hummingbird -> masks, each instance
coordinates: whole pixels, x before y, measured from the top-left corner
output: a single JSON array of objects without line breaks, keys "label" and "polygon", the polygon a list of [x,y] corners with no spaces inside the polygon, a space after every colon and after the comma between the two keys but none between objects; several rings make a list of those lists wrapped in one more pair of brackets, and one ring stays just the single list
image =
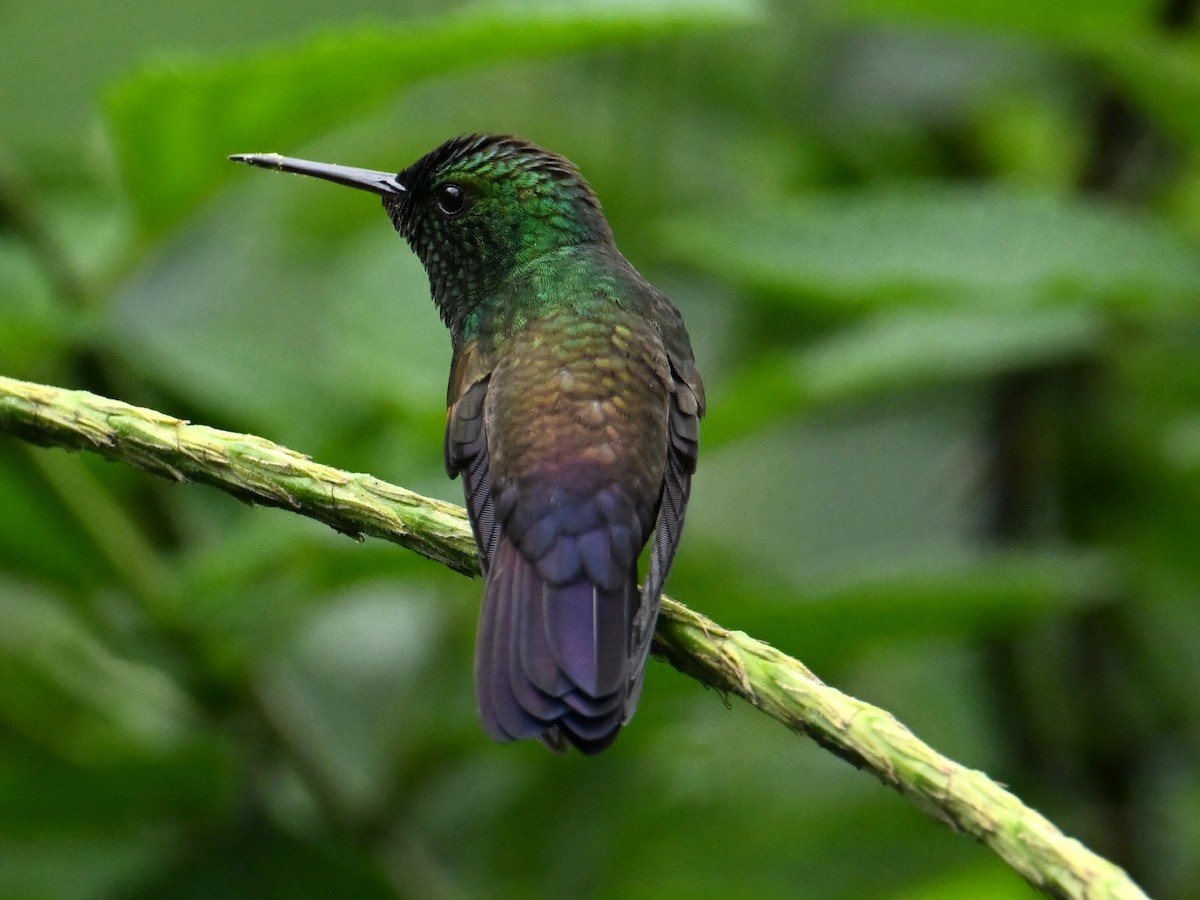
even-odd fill
[{"label": "hummingbird", "polygon": [[[460,477],[485,584],[475,651],[476,704],[485,732],[498,742],[534,738],[552,749],[596,754],[610,746],[638,706],[664,583],[680,542],[706,399],[682,316],[669,299],[644,279],[619,251],[597,196],[572,162],[511,135],[473,134],[448,140],[397,174],[264,154],[238,154],[229,158],[249,165],[312,176],[380,195],[391,222],[422,262],[428,276],[433,300],[450,333],[452,352],[443,458],[450,478]],[[638,588],[638,559],[653,537],[643,587]]]}]

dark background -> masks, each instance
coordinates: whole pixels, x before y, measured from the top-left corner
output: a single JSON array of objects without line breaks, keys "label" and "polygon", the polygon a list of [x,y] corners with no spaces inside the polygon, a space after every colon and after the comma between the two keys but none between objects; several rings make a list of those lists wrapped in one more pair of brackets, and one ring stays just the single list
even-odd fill
[{"label": "dark background", "polygon": [[[459,132],[512,131],[573,158],[600,194],[624,252],[683,309],[710,392],[701,463],[672,595],[803,660],[834,685],[891,710],[943,753],[990,774],[1164,898],[1200,897],[1200,554],[1200,55],[1190,2],[897,0],[495,5],[281,2],[179,4],[7,0],[0,16],[0,374],[95,391],[213,426],[262,434],[323,461],[459,502],[440,461],[448,346],[420,268],[371,197],[225,163],[228,152],[271,151],[394,171]],[[994,856],[804,739],[653,662],[639,715],[612,751],[594,760],[487,742],[475,721],[470,668],[479,586],[384,542],[355,543],[299,516],[247,507],[208,487],[172,485],[111,463],[0,439],[0,897],[623,897],[1014,898],[1032,892]]]}]

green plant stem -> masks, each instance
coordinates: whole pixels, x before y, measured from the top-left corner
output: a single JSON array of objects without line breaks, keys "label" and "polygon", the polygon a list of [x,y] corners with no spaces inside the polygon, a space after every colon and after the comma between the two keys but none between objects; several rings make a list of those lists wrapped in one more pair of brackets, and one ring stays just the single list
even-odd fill
[{"label": "green plant stem", "polygon": [[[656,653],[679,670],[716,690],[736,694],[774,718],[892,786],[925,811],[982,841],[1032,884],[1053,896],[1076,898],[1142,898],[1146,897],[1121,869],[1060,832],[1053,824],[980,772],[959,765],[919,740],[890,714],[825,685],[801,663],[740,632],[730,631],[665,596],[656,634]],[[336,470],[262,438],[204,427],[100,396],[0,377],[0,429],[37,444],[89,450],[173,480],[206,482],[251,503],[287,508],[356,537],[366,534],[393,541],[466,575],[479,574],[468,519],[460,508],[416,494],[366,475]]]}]

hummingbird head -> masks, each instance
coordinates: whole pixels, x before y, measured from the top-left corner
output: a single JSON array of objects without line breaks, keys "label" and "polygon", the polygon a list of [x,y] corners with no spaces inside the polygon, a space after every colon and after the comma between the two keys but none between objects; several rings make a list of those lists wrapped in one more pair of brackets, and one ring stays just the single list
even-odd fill
[{"label": "hummingbird head", "polygon": [[427,270],[434,299],[448,325],[487,296],[512,270],[556,249],[592,242],[611,241],[613,236],[594,193],[572,162],[514,137],[474,134],[449,140],[397,174],[312,162],[269,154],[240,154],[229,158],[256,166],[309,175],[379,194],[396,229],[405,237]]},{"label": "hummingbird head", "polygon": [[408,191],[385,198],[384,203],[395,226],[422,259],[435,285],[454,281],[453,269],[475,268],[481,276],[504,273],[551,250],[613,237],[594,193],[573,164],[563,158],[511,136],[471,135],[449,140],[397,175]]}]

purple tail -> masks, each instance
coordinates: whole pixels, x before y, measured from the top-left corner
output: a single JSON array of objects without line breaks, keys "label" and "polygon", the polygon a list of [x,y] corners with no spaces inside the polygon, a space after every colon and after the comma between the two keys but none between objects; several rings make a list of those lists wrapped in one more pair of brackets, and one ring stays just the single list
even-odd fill
[{"label": "purple tail", "polygon": [[633,709],[627,709],[633,677],[632,667],[644,665],[644,659],[633,659],[633,620],[639,601],[635,568],[614,591],[595,585],[580,567],[579,576],[560,585],[547,580],[506,537],[501,537],[488,572],[476,649],[476,685],[480,715],[486,731],[497,741],[536,738],[555,749],[564,749],[564,740],[588,755],[600,752],[612,743]]}]

